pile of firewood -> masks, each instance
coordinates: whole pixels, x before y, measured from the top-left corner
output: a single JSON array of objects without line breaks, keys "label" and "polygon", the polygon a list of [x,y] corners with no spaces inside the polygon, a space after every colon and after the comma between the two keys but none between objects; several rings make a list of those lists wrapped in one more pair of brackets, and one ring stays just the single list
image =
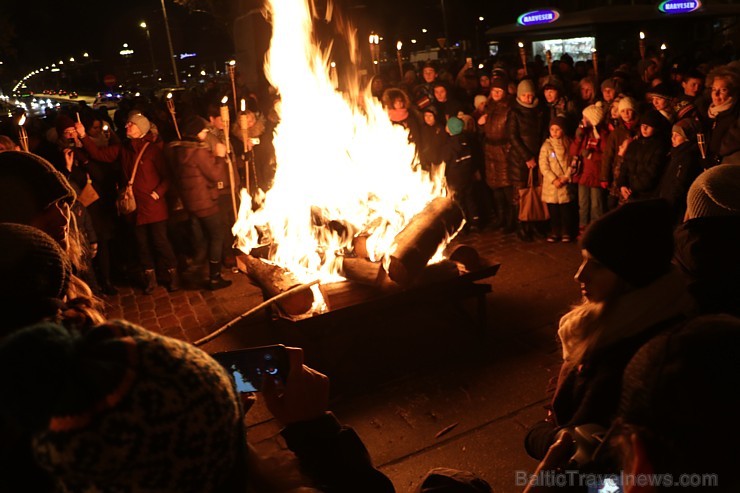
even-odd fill
[{"label": "pile of firewood", "polygon": [[[419,213],[412,218],[408,224],[395,238],[395,248],[385,269],[381,261],[369,261],[362,234],[354,238],[352,256],[344,256],[341,260],[340,273],[347,281],[319,285],[328,310],[337,309],[413,286],[457,276],[466,271],[476,269],[480,264],[478,253],[471,247],[461,245],[447,255],[447,260],[433,265],[427,265],[442,244],[447,242],[462,226],[464,219],[461,208],[450,199],[441,197],[433,200]],[[266,298],[275,296],[300,284],[293,274],[281,267],[263,261],[254,255],[242,255],[237,258],[238,268],[262,289]],[[312,307],[315,295],[306,288],[276,303],[282,314],[289,317],[298,317],[307,313]]]}]

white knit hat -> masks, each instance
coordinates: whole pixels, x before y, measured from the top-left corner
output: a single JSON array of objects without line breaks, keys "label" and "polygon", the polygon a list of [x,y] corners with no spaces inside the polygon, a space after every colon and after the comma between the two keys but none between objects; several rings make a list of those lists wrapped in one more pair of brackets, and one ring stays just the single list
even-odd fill
[{"label": "white knit hat", "polygon": [[599,133],[597,127],[600,124],[604,117],[605,112],[601,102],[598,101],[594,104],[590,105],[583,109],[582,114],[592,126],[595,139],[600,139]]},{"label": "white knit hat", "polygon": [[687,219],[716,216],[740,216],[740,164],[721,164],[706,170],[698,176],[689,189],[687,197]]},{"label": "white knit hat", "polygon": [[619,102],[619,106],[618,107],[620,112],[623,110],[627,109],[631,109],[636,112],[637,105],[634,99],[630,97],[626,96],[623,96]]}]

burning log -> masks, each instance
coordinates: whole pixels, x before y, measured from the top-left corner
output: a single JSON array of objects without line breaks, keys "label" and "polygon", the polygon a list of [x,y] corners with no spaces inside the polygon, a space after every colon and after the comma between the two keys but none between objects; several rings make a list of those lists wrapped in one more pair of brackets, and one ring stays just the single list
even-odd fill
[{"label": "burning log", "polygon": [[349,280],[362,284],[372,286],[380,286],[386,279],[386,273],[380,262],[372,262],[366,259],[362,258],[343,257],[340,269],[340,274]]},{"label": "burning log", "polygon": [[367,244],[368,234],[361,234],[354,237],[352,241],[353,249],[354,254],[359,258],[369,258],[369,253],[367,249]]},{"label": "burning log", "polygon": [[390,263],[388,272],[391,279],[401,285],[408,285],[418,276],[443,242],[458,230],[464,219],[462,209],[450,199],[440,197],[431,201],[421,212],[414,216],[408,224],[395,238],[396,247],[394,252],[390,257]]},{"label": "burning log", "polygon": [[[268,298],[284,292],[301,283],[291,273],[276,265],[269,264],[249,255],[239,255],[236,260],[238,268],[247,274],[251,280],[260,286]],[[290,316],[302,315],[311,309],[314,299],[313,293],[309,290],[302,290],[282,300],[277,303],[282,312]]]}]

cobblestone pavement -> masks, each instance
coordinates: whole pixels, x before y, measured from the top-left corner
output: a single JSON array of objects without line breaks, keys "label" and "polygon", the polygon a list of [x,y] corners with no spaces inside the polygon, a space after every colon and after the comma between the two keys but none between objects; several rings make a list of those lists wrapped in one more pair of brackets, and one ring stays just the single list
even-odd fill
[{"label": "cobblestone pavement", "polygon": [[[524,244],[514,236],[488,231],[455,240],[475,247],[482,257],[502,264],[496,277],[485,280],[493,285],[493,292],[487,296],[487,341],[473,340],[471,332],[454,326],[451,331],[420,336],[417,348],[406,349],[409,359],[419,358],[418,366],[408,365],[393,379],[339,393],[330,405],[342,421],[356,428],[379,468],[392,479],[398,492],[414,491],[425,471],[437,465],[473,471],[490,482],[497,493],[518,492],[522,489],[514,484],[514,471],[532,471],[537,464],[525,455],[521,441],[527,426],[544,416],[545,390],[560,359],[556,342],[556,321],[578,298],[578,288],[572,279],[580,258],[577,244],[548,244],[542,239]],[[121,288],[119,294],[106,299],[108,317],[122,317],[157,332],[194,343],[262,301],[262,293],[241,273],[227,272],[223,275],[234,282],[230,287],[213,292],[197,288],[194,279],[185,277],[183,290],[171,294],[159,286],[152,295],[143,295],[139,289]],[[285,450],[285,445],[279,437],[279,425],[270,417],[259,398],[247,417],[249,441],[265,454]],[[202,347],[208,352],[267,343],[253,337],[263,333],[278,338],[262,313],[262,320],[227,332]],[[375,363],[386,367],[400,360],[382,352],[394,348],[396,334],[385,334],[390,342],[381,341]],[[344,342],[355,335],[348,326],[337,329]],[[348,369],[354,364],[353,355],[339,355]],[[424,362],[418,355],[432,353]]]}]

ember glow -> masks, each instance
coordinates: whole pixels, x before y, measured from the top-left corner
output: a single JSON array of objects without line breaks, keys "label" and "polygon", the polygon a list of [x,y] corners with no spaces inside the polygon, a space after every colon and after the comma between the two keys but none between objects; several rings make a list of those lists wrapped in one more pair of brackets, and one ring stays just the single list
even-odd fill
[{"label": "ember glow", "polygon": [[[280,95],[279,113],[280,122],[275,131],[274,144],[278,164],[273,187],[265,194],[258,192],[254,199],[261,207],[253,213],[245,204],[252,204],[252,199],[242,190],[242,204],[234,230],[240,249],[247,253],[261,244],[273,243],[275,247],[271,260],[294,273],[304,283],[320,278],[324,282],[342,280],[337,273],[338,257],[352,254],[352,239],[359,235],[368,236],[367,247],[371,261],[385,260],[392,249],[395,235],[433,198],[444,195],[444,187],[414,165],[415,149],[408,141],[407,130],[391,123],[384,109],[371,95],[368,87],[359,87],[359,75],[341,79],[342,92],[335,90],[330,76],[331,52],[324,53],[312,43],[312,21],[308,6],[304,0],[270,0],[268,4],[273,28],[273,37],[265,68],[267,76]],[[348,35],[347,42],[352,47],[356,45],[353,37]]]}]

